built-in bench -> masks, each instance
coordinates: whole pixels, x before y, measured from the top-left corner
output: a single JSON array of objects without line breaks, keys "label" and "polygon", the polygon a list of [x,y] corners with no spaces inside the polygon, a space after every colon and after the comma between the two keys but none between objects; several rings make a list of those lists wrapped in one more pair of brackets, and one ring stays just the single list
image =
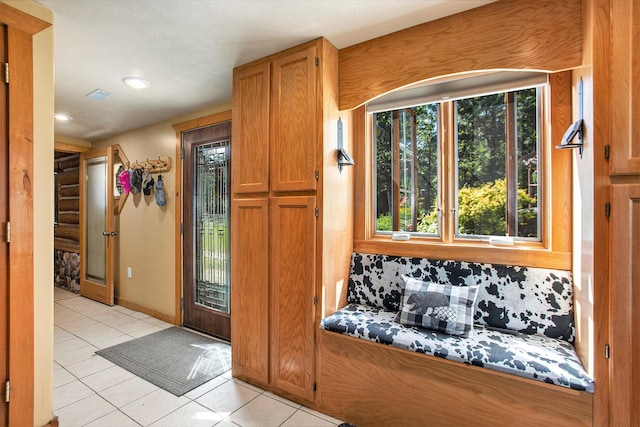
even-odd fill
[{"label": "built-in bench", "polygon": [[[536,268],[353,253],[346,307],[322,320],[321,391],[321,409],[355,423],[397,422],[410,411],[449,423],[473,421],[477,425],[485,424],[477,416],[492,414],[486,424],[510,424],[526,415],[531,423],[590,424],[594,384],[574,350],[573,287],[570,272]],[[406,395],[416,393],[426,398],[415,402],[421,409],[400,405],[401,410],[393,410],[388,406],[407,401]],[[452,409],[451,397],[473,411],[440,416],[443,409]],[[353,368],[363,380],[350,379],[362,385],[346,384]],[[351,400],[358,409],[349,409],[341,402]],[[379,386],[368,375],[379,375]],[[418,383],[427,387],[411,390]],[[344,395],[344,390],[351,390],[351,396]],[[344,365],[342,374],[336,365]]]}]

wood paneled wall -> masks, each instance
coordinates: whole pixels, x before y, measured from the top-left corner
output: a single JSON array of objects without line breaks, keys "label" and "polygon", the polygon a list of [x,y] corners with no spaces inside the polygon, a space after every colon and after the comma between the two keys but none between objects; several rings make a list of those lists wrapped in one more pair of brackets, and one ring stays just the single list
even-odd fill
[{"label": "wood paneled wall", "polygon": [[553,72],[581,66],[582,53],[581,0],[520,0],[516,1],[500,1],[468,11],[416,26],[342,49],[339,53],[340,85],[340,109],[351,109],[390,91],[424,80],[464,72],[497,69],[543,70]]},{"label": "wood paneled wall", "polygon": [[58,220],[54,227],[55,249],[68,250],[79,253],[80,249],[79,244],[79,173],[80,153],[68,153],[56,151],[54,155],[55,159],[54,169],[58,171],[58,179],[56,192]]}]

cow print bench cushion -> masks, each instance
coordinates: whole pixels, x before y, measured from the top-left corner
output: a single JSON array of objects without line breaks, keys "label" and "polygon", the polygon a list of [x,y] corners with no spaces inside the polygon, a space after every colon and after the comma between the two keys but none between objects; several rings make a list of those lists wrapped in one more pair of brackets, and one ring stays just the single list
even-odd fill
[{"label": "cow print bench cushion", "polygon": [[585,371],[572,345],[562,340],[550,338],[541,335],[511,334],[476,327],[471,335],[467,337],[454,336],[432,330],[405,326],[395,321],[396,312],[358,304],[348,304],[347,306],[322,320],[320,327],[325,330],[433,356],[473,365],[582,391],[593,392],[593,381]]},{"label": "cow print bench cushion", "polygon": [[400,309],[402,274],[424,281],[457,286],[479,286],[475,307],[474,322],[480,325],[561,339],[572,343],[574,339],[572,276],[570,272],[550,269],[467,262],[357,253],[352,255],[347,302],[361,304],[396,312]]}]

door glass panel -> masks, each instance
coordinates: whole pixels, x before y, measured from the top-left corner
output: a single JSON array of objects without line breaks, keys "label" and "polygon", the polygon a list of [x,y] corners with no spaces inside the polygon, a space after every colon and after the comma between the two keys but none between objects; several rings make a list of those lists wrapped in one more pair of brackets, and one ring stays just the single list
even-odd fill
[{"label": "door glass panel", "polygon": [[100,284],[106,284],[106,276],[107,240],[102,233],[106,231],[107,199],[107,157],[101,157],[86,161],[86,192],[85,196],[86,204],[86,220],[85,224],[86,242],[86,278]]},{"label": "door glass panel", "polygon": [[195,303],[225,313],[229,313],[229,182],[229,140],[224,140],[195,147],[194,164],[194,229],[195,251]]}]

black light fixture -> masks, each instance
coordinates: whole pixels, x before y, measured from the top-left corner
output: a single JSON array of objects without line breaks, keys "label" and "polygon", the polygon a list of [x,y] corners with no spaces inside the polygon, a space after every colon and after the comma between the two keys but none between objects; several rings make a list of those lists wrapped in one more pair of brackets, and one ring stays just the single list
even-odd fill
[{"label": "black light fixture", "polygon": [[[561,143],[554,148],[558,149],[571,149],[578,148],[580,157],[582,158],[583,148],[583,83],[582,78],[579,83],[578,93],[579,99],[579,116],[580,118],[571,124],[563,136]],[[573,140],[577,137],[577,141]]]},{"label": "black light fixture", "polygon": [[338,132],[337,147],[338,145],[337,154],[337,158],[338,168],[341,174],[343,166],[354,166],[354,160],[349,154],[343,147],[343,126],[341,118],[339,118],[337,124]]}]

